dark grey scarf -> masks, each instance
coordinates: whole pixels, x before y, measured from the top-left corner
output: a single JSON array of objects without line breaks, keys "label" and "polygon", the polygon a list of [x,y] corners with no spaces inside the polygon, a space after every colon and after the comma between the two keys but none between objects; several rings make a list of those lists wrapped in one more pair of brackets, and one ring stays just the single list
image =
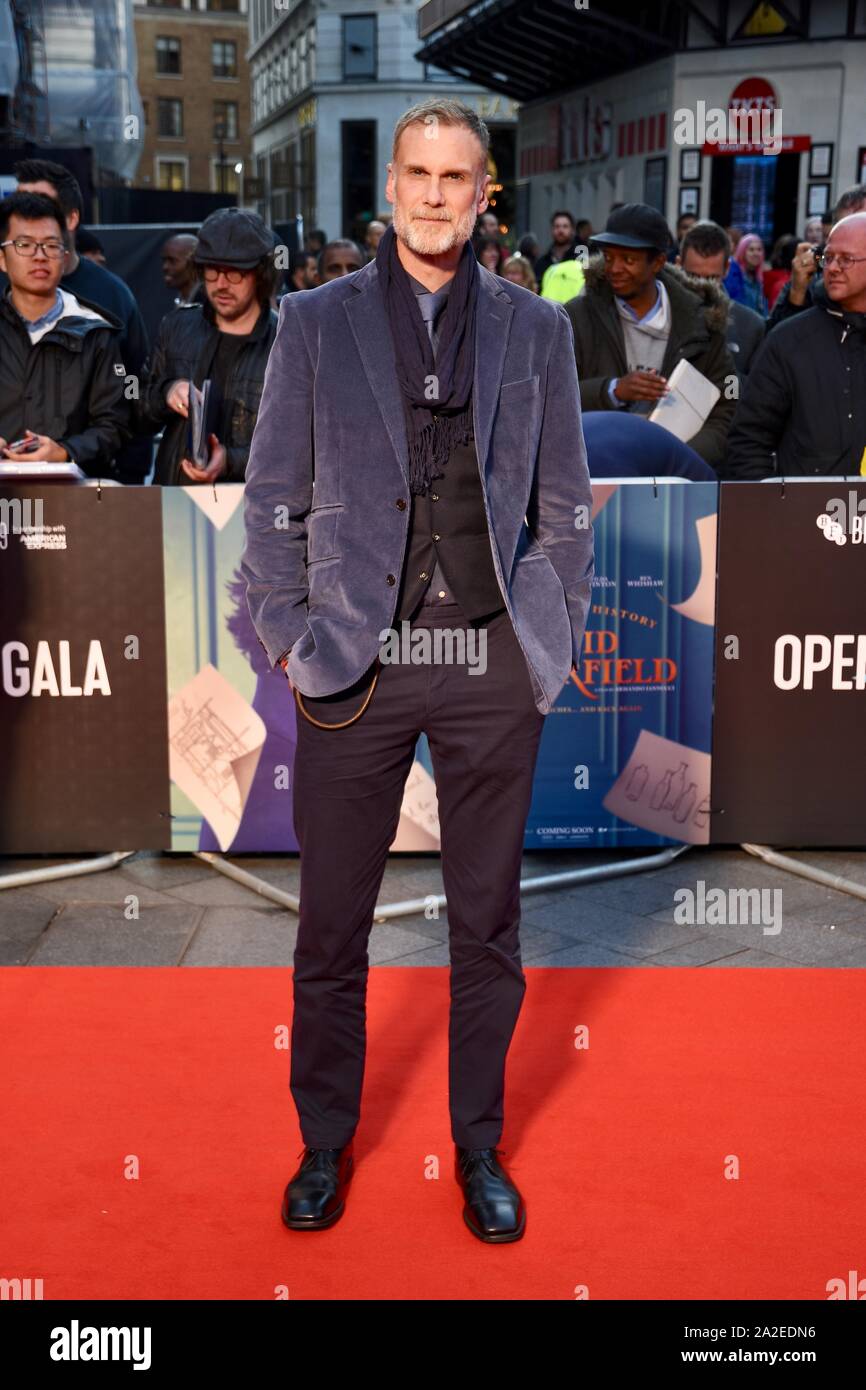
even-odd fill
[{"label": "dark grey scarf", "polygon": [[442,476],[453,445],[467,443],[472,436],[472,390],[474,371],[475,323],[479,271],[470,240],[465,243],[439,323],[439,342],[435,363],[433,350],[411,281],[398,256],[396,235],[392,223],[381,237],[376,255],[377,274],[393,338],[399,383],[404,403],[408,437],[411,493],[426,493],[433,479]]}]

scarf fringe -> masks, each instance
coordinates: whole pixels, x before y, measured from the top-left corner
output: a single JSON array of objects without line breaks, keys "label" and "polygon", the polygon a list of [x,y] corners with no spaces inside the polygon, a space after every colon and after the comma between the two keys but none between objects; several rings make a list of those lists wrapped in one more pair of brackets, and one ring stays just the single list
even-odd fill
[{"label": "scarf fringe", "polygon": [[447,462],[453,447],[468,444],[474,435],[472,412],[472,402],[471,398],[466,407],[458,414],[433,416],[420,432],[409,438],[410,490],[414,493],[427,493],[434,479],[444,476]]}]

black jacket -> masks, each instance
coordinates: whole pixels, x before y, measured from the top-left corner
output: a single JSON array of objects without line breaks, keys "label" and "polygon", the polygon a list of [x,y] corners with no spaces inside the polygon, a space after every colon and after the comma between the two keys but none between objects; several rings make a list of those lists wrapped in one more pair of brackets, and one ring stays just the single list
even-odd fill
[{"label": "black jacket", "polygon": [[[180,464],[188,452],[188,420],[165,404],[166,389],[176,380],[192,380],[199,388],[207,377],[220,339],[209,300],[204,303],[179,306],[165,315],[159,327],[156,344],[147,365],[135,413],[136,427],[146,434],[165,427],[156,460],[154,483],[164,485],[192,485]],[[219,440],[226,447],[228,469],[223,481],[243,481],[264,381],[265,371],[279,316],[269,307],[262,310],[250,340],[239,351],[225,394],[234,402],[226,438]]]},{"label": "black jacket", "polygon": [[[728,431],[734,414],[737,373],[726,343],[728,299],[721,287],[713,280],[690,276],[674,265],[665,265],[659,274],[668,294],[671,311],[671,327],[661,371],[668,378],[679,360],[685,358],[723,393],[699,432],[688,441],[689,446],[716,470],[723,464]],[[612,289],[605,278],[603,257],[594,255],[587,268],[584,291],[564,305],[572,323],[582,408],[587,411],[616,409],[607,393],[611,380],[628,374],[625,340]]]},{"label": "black jacket", "polygon": [[795,305],[790,302],[791,281],[783,285],[767,322],[767,329],[768,333],[777,327],[813,307],[815,302],[814,295],[817,287],[823,283],[821,272],[817,272],[812,281],[806,286],[803,305]]},{"label": "black jacket", "polygon": [[822,283],[812,288],[813,307],[770,331],[750,371],[731,429],[726,477],[737,479],[759,479],[771,476],[857,475],[866,444],[866,314],[844,312],[830,300]]},{"label": "black jacket", "polygon": [[88,475],[120,480],[113,461],[116,453],[131,436],[130,409],[125,393],[126,371],[119,349],[120,320],[108,310],[79,298],[79,304],[100,314],[98,320],[75,314],[61,319],[48,330],[37,343],[32,344],[25,326],[10,299],[8,289],[0,297],[0,434],[8,443],[22,436],[26,429],[48,436],[64,447],[70,458]]},{"label": "black jacket", "polygon": [[745,381],[753,361],[764,340],[766,329],[766,322],[759,314],[747,306],[736,301],[728,300],[728,313],[727,344],[741,383]]}]

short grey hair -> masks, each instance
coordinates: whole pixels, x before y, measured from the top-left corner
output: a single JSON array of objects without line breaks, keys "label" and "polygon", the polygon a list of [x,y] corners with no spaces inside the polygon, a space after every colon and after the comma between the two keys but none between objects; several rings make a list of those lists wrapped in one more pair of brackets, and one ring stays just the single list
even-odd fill
[{"label": "short grey hair", "polygon": [[490,144],[490,135],[488,127],[472,108],[459,100],[443,98],[431,98],[414,105],[401,116],[394,128],[392,151],[392,161],[396,164],[399,141],[404,130],[411,124],[426,124],[432,119],[443,125],[452,126],[462,126],[469,129],[476,137],[481,147],[480,169],[482,176],[486,175]]}]

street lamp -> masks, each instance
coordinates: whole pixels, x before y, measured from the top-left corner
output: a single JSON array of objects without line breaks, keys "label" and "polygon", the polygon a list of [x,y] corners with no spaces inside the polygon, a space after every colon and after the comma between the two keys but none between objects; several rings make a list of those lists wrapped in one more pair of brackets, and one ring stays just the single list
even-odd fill
[{"label": "street lamp", "polygon": [[243,185],[243,174],[244,166],[243,161],[238,161],[233,168],[239,179],[238,206],[242,208],[244,206]]},{"label": "street lamp", "polygon": [[218,190],[221,195],[225,192],[224,185],[224,142],[226,130],[224,122],[218,122],[216,129],[216,134],[218,142],[219,178],[219,186]]}]

